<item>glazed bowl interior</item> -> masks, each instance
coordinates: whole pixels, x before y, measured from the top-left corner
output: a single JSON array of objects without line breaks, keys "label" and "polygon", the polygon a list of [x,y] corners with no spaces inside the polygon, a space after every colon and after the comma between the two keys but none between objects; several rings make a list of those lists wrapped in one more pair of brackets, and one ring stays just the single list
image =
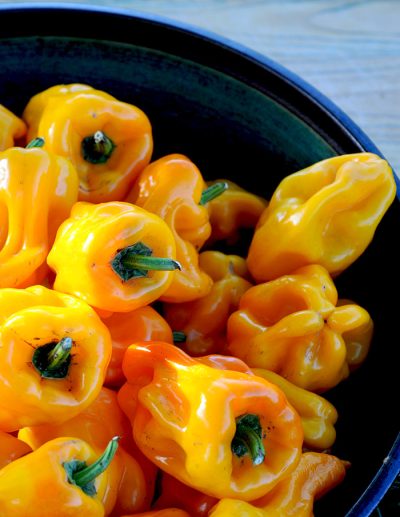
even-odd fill
[{"label": "glazed bowl interior", "polygon": [[[176,152],[186,154],[198,165],[206,179],[229,178],[246,188],[268,198],[284,176],[322,159],[335,155],[364,151],[378,152],[374,145],[348,118],[317,92],[281,67],[236,45],[153,17],[74,6],[1,6],[0,53],[0,102],[19,115],[32,95],[55,84],[78,82],[90,84],[144,110],[152,122],[155,147],[153,158]],[[325,395],[338,409],[337,439],[332,453],[352,463],[344,483],[317,503],[315,516],[368,515],[393,479],[400,447],[395,444],[398,428],[396,417],[397,365],[395,359],[398,309],[395,300],[399,292],[398,268],[400,253],[392,238],[400,233],[400,206],[397,198],[378,228],[372,243],[362,257],[335,280],[340,297],[353,299],[369,311],[375,321],[375,332],[370,354],[365,364],[347,380]]]}]

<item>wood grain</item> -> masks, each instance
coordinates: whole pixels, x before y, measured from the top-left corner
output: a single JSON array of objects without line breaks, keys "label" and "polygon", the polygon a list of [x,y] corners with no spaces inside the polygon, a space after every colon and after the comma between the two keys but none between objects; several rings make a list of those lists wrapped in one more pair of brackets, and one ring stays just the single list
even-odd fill
[{"label": "wood grain", "polygon": [[[400,174],[400,1],[394,0],[278,0],[98,0],[89,4],[137,10],[160,15],[204,28],[247,46],[273,59],[296,73],[326,95],[354,120],[374,142]],[[14,5],[21,2],[14,0]]]}]

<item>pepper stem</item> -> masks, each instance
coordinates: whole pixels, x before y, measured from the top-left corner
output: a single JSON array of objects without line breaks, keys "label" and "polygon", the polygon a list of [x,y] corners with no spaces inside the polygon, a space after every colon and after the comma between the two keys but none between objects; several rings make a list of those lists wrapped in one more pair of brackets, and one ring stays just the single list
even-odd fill
[{"label": "pepper stem", "polygon": [[152,257],[152,249],[140,242],[133,245],[129,246],[118,251],[111,263],[111,266],[114,272],[124,281],[130,280],[131,278],[142,277],[146,277],[149,270],[162,271],[182,270],[179,262],[168,258]]},{"label": "pepper stem", "polygon": [[69,482],[79,487],[87,494],[92,496],[96,494],[96,489],[94,483],[95,479],[103,473],[107,469],[115,455],[118,448],[119,437],[116,436],[111,439],[102,455],[92,464],[89,467],[85,462],[77,460],[66,462],[63,465],[67,473],[67,477]]},{"label": "pepper stem", "polygon": [[180,331],[173,331],[173,342],[176,343],[182,343],[186,342],[186,335],[184,332]]},{"label": "pepper stem", "polygon": [[92,135],[86,137],[82,140],[81,145],[81,149],[83,158],[90,163],[95,164],[102,164],[106,163],[111,156],[116,146],[112,140],[102,131],[98,130]]},{"label": "pepper stem", "polygon": [[43,147],[45,142],[44,138],[40,137],[35,137],[37,138],[32,139],[26,146],[27,149],[34,148],[39,148]]},{"label": "pepper stem", "polygon": [[228,183],[224,182],[218,182],[210,186],[202,192],[201,198],[199,203],[200,205],[204,205],[211,201],[219,196],[229,188],[229,187]]},{"label": "pepper stem", "polygon": [[252,414],[246,414],[236,418],[236,431],[233,439],[231,445],[232,452],[239,458],[247,454],[249,454],[252,460],[253,465],[258,465],[264,462],[265,456],[265,450],[262,438],[262,428],[260,422],[259,416]]},{"label": "pepper stem", "polygon": [[70,337],[64,337],[59,342],[46,344],[37,348],[34,353],[32,359],[32,364],[42,377],[52,379],[66,378],[71,360],[71,353],[73,342]]}]

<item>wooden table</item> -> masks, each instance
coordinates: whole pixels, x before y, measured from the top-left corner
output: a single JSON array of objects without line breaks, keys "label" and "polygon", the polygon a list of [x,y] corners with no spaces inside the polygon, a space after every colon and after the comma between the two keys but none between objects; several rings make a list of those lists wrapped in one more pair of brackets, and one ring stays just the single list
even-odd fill
[{"label": "wooden table", "polygon": [[139,10],[144,12],[157,14],[204,28],[243,44],[273,59],[296,73],[326,95],[353,119],[373,141],[400,175],[400,1],[394,0],[153,0],[86,0],[87,4]]}]

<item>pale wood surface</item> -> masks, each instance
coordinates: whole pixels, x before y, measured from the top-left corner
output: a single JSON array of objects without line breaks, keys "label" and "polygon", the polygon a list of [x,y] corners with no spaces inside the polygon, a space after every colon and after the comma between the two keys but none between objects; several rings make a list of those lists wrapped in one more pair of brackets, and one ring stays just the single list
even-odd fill
[{"label": "pale wood surface", "polygon": [[[82,3],[143,11],[160,15],[201,27],[245,45],[273,59],[298,74],[326,95],[353,119],[375,143],[396,170],[400,174],[400,0],[206,0],[97,0],[92,2],[72,1],[67,3]],[[14,5],[21,2],[13,0]]]}]

